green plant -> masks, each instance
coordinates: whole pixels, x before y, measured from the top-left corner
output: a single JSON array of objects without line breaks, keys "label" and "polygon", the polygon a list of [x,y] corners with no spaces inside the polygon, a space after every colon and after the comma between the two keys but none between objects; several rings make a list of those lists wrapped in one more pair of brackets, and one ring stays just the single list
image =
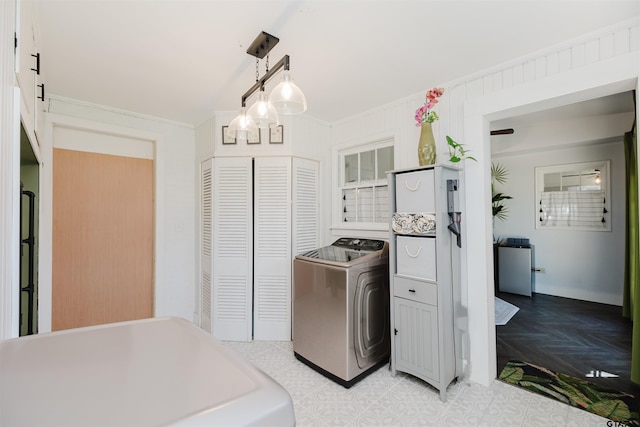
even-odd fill
[{"label": "green plant", "polygon": [[447,135],[446,138],[449,150],[450,159],[449,160],[450,162],[455,163],[459,162],[464,159],[470,159],[468,160],[478,161],[474,157],[466,155],[469,150],[465,149],[463,144],[457,142]]},{"label": "green plant", "polygon": [[500,164],[496,164],[492,163],[491,170],[491,179],[492,201],[492,213],[493,217],[502,220],[506,220],[508,212],[507,207],[503,204],[504,200],[512,199],[512,197],[496,191],[495,186],[496,183],[505,184],[507,180],[508,172],[504,166]]}]

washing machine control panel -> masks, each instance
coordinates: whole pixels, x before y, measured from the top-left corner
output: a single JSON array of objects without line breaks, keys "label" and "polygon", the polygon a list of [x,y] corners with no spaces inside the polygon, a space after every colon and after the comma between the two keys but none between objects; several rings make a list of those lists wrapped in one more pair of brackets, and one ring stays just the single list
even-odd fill
[{"label": "washing machine control panel", "polygon": [[355,250],[372,251],[377,251],[383,249],[385,241],[379,240],[365,239],[351,238],[340,238],[331,245],[335,246],[347,248]]}]

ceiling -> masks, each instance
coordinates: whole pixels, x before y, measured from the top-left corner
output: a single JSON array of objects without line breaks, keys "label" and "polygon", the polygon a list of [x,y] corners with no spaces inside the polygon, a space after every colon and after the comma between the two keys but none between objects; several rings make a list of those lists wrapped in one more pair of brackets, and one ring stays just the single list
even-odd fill
[{"label": "ceiling", "polygon": [[[270,53],[270,64],[275,64],[285,53],[291,56],[291,76],[306,94],[309,116],[330,122],[342,119],[495,65],[640,15],[640,1],[613,0],[499,1],[468,0],[454,1],[408,0],[291,0],[285,1],[263,0],[154,0],[35,0],[38,38],[41,48],[44,79],[48,94],[75,99],[197,126],[218,111],[237,111],[240,106],[240,97],[256,81],[255,58],[245,53],[248,47],[261,30],[280,38],[280,42]],[[265,60],[260,62],[259,75],[265,74]]]},{"label": "ceiling", "polygon": [[[539,123],[568,120],[579,118],[594,117],[599,117],[616,114],[634,112],[635,108],[633,92],[627,91],[589,100],[527,114],[515,116],[504,119],[491,122],[490,129],[495,130],[507,128],[517,128],[521,126],[528,126],[534,123]],[[619,133],[621,135],[630,130],[633,120],[632,116],[629,123],[623,127]]]}]

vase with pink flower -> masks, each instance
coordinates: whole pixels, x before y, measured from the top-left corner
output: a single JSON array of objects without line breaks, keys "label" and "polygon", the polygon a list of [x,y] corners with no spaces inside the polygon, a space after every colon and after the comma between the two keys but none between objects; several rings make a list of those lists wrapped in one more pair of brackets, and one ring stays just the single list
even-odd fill
[{"label": "vase with pink flower", "polygon": [[432,129],[432,123],[440,118],[434,110],[435,105],[438,103],[438,98],[443,95],[445,89],[436,87],[429,90],[426,95],[426,101],[421,107],[417,109],[415,114],[416,126],[420,126],[421,130],[418,148],[418,157],[420,166],[435,164],[436,158],[436,146]]}]

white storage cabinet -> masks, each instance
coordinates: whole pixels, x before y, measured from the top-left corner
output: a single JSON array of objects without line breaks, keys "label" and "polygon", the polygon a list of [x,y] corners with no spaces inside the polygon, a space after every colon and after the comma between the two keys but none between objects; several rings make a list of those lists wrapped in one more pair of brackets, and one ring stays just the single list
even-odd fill
[{"label": "white storage cabinet", "polygon": [[[446,388],[459,375],[461,364],[459,339],[454,322],[454,306],[460,301],[459,274],[459,262],[460,250],[456,244],[456,236],[447,229],[450,222],[447,201],[447,180],[453,180],[459,189],[459,173],[457,169],[438,165],[389,172],[389,179],[391,214],[422,214],[435,215],[436,226],[434,231],[425,233],[404,230],[396,232],[391,226],[389,259],[390,265],[391,318],[391,341],[392,345],[391,364],[392,374],[402,371],[420,378],[438,389],[442,400],[446,400]],[[450,195],[457,203],[458,195],[458,191]]]}]

